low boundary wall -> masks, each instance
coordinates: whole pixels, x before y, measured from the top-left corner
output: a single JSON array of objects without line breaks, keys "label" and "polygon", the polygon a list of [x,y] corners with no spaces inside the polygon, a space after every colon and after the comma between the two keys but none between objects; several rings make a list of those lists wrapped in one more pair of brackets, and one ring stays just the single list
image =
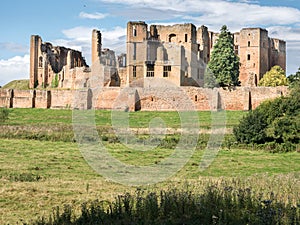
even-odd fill
[{"label": "low boundary wall", "polygon": [[278,87],[238,87],[233,90],[218,88],[211,89],[207,88],[187,87],[158,87],[152,88],[130,87],[123,88],[117,87],[100,88],[96,89],[70,90],[16,90],[8,89],[0,90],[0,107],[13,108],[45,108],[64,109],[68,108],[73,109],[115,109],[133,111],[141,110],[146,111],[167,111],[188,110],[193,109],[198,111],[213,110],[249,110],[254,109],[264,101],[288,94],[288,87],[284,86]]}]

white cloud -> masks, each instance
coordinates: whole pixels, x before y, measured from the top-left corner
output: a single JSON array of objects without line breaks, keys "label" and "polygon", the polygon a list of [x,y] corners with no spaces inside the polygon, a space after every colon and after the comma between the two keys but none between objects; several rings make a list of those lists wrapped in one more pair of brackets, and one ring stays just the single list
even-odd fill
[{"label": "white cloud", "polygon": [[[287,74],[292,73],[300,66],[299,62],[300,38],[300,10],[296,8],[279,6],[261,6],[257,0],[167,0],[162,1],[142,0],[97,0],[100,2],[123,5],[121,14],[130,20],[145,20],[157,24],[170,24],[188,22],[194,23],[197,26],[206,25],[212,31],[219,31],[222,25],[226,24],[229,28],[231,32],[236,32],[245,27],[260,27],[268,29],[271,37],[282,39],[287,42]],[[151,13],[151,17],[149,17],[147,11]],[[161,22],[158,20],[166,20]]]},{"label": "white cloud", "polygon": [[103,46],[105,48],[109,48],[115,51],[118,54],[127,52],[126,51],[126,28],[120,27],[116,27],[111,30],[103,30],[102,34]]},{"label": "white cloud", "polygon": [[133,7],[124,7],[121,9],[113,9],[111,13],[116,16],[120,16],[127,19],[128,20],[146,20],[153,21],[155,18],[155,21],[162,20],[169,20],[178,18],[182,18],[183,14],[173,10],[169,9],[164,9],[164,10],[147,7],[139,7],[138,9]]},{"label": "white cloud", "polygon": [[74,39],[80,41],[86,41],[91,39],[91,31],[95,28],[88,27],[78,26],[80,27],[75,27],[70,29],[64,30],[62,32],[66,37],[66,38],[70,39]]},{"label": "white cloud", "polygon": [[13,80],[22,79],[29,79],[29,72],[30,58],[29,54],[24,56],[16,56],[12,58],[5,60],[0,60],[0,86],[4,85],[9,82]]},{"label": "white cloud", "polygon": [[267,28],[269,32],[269,36],[270,35],[274,37],[288,41],[300,41],[300,28],[298,28],[287,26],[272,26]]},{"label": "white cloud", "polygon": [[[182,15],[182,18],[191,21],[199,26],[203,24],[211,26],[216,25],[219,27],[224,24],[225,24],[236,29],[241,27],[265,24],[266,25],[283,25],[297,23],[300,21],[300,10],[290,7],[268,6],[263,6],[256,4],[250,4],[250,2],[230,2],[222,0],[167,0],[163,1],[141,0],[99,0],[103,2],[123,4],[131,7],[124,7],[124,11],[136,9],[133,16],[142,17],[144,16],[139,12],[139,8],[155,9],[158,10],[157,17],[161,16],[161,10],[173,10],[173,14]],[[157,20],[154,15],[152,20]]]},{"label": "white cloud", "polygon": [[108,16],[108,14],[98,13],[100,12],[92,13],[80,12],[79,17],[85,19],[92,19],[99,20],[103,19]]}]

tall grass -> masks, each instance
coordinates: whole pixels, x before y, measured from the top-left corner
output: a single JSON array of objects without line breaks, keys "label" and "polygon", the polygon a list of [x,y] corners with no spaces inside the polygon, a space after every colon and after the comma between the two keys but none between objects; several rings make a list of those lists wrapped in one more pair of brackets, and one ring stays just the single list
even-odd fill
[{"label": "tall grass", "polygon": [[9,111],[7,108],[0,108],[0,124],[7,120],[8,119]]},{"label": "tall grass", "polygon": [[223,183],[211,183],[200,193],[188,187],[184,189],[177,189],[173,188],[154,192],[150,192],[139,189],[133,194],[127,193],[117,196],[114,201],[109,203],[97,200],[89,203],[84,203],[81,208],[81,212],[79,216],[74,215],[74,209],[69,205],[65,205],[62,212],[57,207],[48,219],[43,218],[34,222],[35,225],[62,225],[66,224],[71,225],[101,224],[106,225],[110,224],[117,225],[125,224],[138,225],[152,225],[207,224],[228,224],[232,225],[251,224],[260,225],[288,224],[295,225],[300,224],[300,201],[295,205],[291,203],[285,203],[276,198],[275,193],[269,193],[267,197],[263,197],[263,195],[254,191],[250,188],[239,188]]}]

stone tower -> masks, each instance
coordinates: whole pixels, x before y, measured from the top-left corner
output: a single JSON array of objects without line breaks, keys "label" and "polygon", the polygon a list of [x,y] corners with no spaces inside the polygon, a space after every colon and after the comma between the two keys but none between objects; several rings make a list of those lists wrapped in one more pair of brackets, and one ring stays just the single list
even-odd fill
[{"label": "stone tower", "polygon": [[198,28],[197,33],[197,40],[200,46],[199,53],[200,54],[199,56],[206,64],[209,62],[210,58],[210,39],[208,29],[206,26],[202,26]]},{"label": "stone tower", "polygon": [[37,35],[33,35],[31,36],[30,47],[30,78],[29,87],[31,88],[35,88],[37,85],[38,87],[38,74],[39,54],[42,42],[41,38]]},{"label": "stone tower", "polygon": [[269,42],[268,31],[264,29],[258,28],[245,28],[240,31],[239,38],[239,45],[240,69],[240,74],[239,78],[242,86],[255,86],[258,82],[263,76],[270,68],[269,61]]},{"label": "stone tower", "polygon": [[92,66],[95,62],[99,62],[100,60],[102,45],[102,39],[101,34],[99,30],[94,29],[92,32],[92,57],[91,55],[92,62]]},{"label": "stone tower", "polygon": [[146,43],[148,36],[147,24],[144,22],[128,22],[127,25],[127,60],[127,82],[125,82],[129,85],[133,80],[140,79],[144,78],[144,71],[145,65],[144,65],[147,60],[147,43]]}]

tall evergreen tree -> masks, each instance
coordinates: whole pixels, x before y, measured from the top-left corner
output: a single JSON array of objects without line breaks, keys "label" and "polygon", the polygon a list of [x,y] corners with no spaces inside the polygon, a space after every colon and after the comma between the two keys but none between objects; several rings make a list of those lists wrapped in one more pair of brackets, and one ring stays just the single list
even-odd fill
[{"label": "tall evergreen tree", "polygon": [[234,50],[234,46],[233,35],[229,31],[226,25],[222,25],[221,32],[218,39],[216,44],[214,46],[212,53],[210,62],[208,64],[209,69],[211,70],[220,86],[224,87],[227,86],[234,86],[239,85],[239,57],[235,54]]}]

